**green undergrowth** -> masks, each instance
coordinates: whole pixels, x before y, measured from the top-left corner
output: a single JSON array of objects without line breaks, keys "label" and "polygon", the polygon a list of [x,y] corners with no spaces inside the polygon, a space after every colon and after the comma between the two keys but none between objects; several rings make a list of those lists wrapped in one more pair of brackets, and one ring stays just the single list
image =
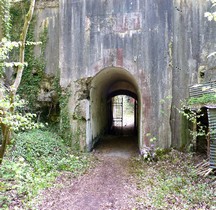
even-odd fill
[{"label": "green undergrowth", "polygon": [[30,204],[31,200],[35,198],[40,191],[51,186],[56,178],[58,176],[66,171],[70,173],[75,177],[84,173],[89,168],[92,158],[86,154],[72,153],[70,147],[66,146],[61,138],[54,133],[47,131],[36,130],[23,133],[17,135],[13,144],[8,150],[1,166],[0,175],[0,209],[31,209]]},{"label": "green undergrowth", "polygon": [[208,94],[203,94],[202,96],[198,97],[192,97],[188,99],[188,105],[199,105],[212,104],[216,104],[216,95],[215,93],[212,93]]},{"label": "green undergrowth", "polygon": [[133,172],[137,178],[137,187],[140,191],[140,195],[136,198],[137,204],[137,209],[179,209],[183,209],[187,210],[194,209],[216,209],[216,188],[214,180],[215,180],[215,176],[210,176],[207,178],[199,177],[195,171],[194,162],[194,156],[173,150],[168,154],[164,155],[164,157],[160,161],[156,162],[147,163],[142,160],[134,160],[132,166]]}]

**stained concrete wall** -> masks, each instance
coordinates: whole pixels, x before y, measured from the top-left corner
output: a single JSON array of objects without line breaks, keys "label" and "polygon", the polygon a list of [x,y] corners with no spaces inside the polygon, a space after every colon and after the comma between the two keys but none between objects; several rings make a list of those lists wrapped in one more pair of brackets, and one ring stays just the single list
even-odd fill
[{"label": "stained concrete wall", "polygon": [[[209,23],[204,17],[204,12],[208,10],[209,6],[207,2],[202,0],[154,0],[59,0],[58,15],[51,9],[49,13],[44,10],[45,15],[54,17],[59,24],[53,25],[53,30],[49,30],[49,40],[54,40],[58,38],[56,49],[59,48],[59,60],[57,55],[54,63],[58,62],[60,70],[60,83],[63,88],[70,86],[72,87],[75,82],[85,78],[92,78],[105,68],[118,67],[130,72],[136,82],[140,92],[140,147],[147,145],[149,140],[146,134],[149,133],[157,138],[159,146],[164,147],[175,146],[180,148],[186,139],[186,129],[182,120],[178,112],[175,107],[180,107],[180,100],[188,97],[188,85],[198,82],[198,68],[203,65],[206,70],[214,68],[215,64],[213,60],[207,59],[207,55],[211,52],[215,50],[215,23]],[[93,107],[89,94],[83,94],[87,96],[80,100],[88,100],[90,108],[85,110],[93,109],[94,112],[99,107]],[[80,87],[72,91],[88,92],[91,85],[91,79],[85,88]],[[52,48],[48,46],[47,60],[52,60],[55,54]],[[71,103],[79,104],[78,99],[72,96]],[[52,62],[47,64],[47,72],[51,72]],[[91,123],[87,123],[88,129],[91,129]],[[69,112],[73,115],[74,110],[71,108]],[[88,142],[91,141],[91,136],[87,136]],[[77,106],[71,104],[72,108]],[[86,115],[89,116],[88,110]]]},{"label": "stained concrete wall", "polygon": [[[35,14],[37,17],[37,19],[35,27],[35,37],[37,41],[40,40],[40,36],[46,29],[48,32],[47,43],[45,55],[46,65],[45,73],[50,76],[53,76],[58,74],[59,68],[59,29],[60,25],[59,20],[59,3],[57,0],[41,1],[41,0],[36,3]],[[41,50],[40,45],[38,45],[35,49],[35,54],[36,56],[40,54]]]},{"label": "stained concrete wall", "polygon": [[[87,76],[94,77],[98,72],[107,67],[111,66],[120,67],[132,73],[142,93],[142,114],[143,118],[142,123],[142,141],[147,140],[146,134],[151,132],[152,136],[157,136],[161,146],[167,147],[171,145],[170,117],[170,108],[166,108],[168,118],[160,114],[161,107],[160,100],[171,94],[171,90],[172,82],[170,73],[167,69],[170,61],[169,54],[169,45],[172,39],[172,5],[172,1],[141,1],[127,0],[103,1],[99,0],[93,1],[72,1],[67,0],[61,1],[60,8],[60,20],[61,24],[60,39],[60,55],[61,85],[64,87],[69,85],[74,80]],[[165,106],[172,106],[170,102]],[[159,126],[154,126],[156,121]]]}]

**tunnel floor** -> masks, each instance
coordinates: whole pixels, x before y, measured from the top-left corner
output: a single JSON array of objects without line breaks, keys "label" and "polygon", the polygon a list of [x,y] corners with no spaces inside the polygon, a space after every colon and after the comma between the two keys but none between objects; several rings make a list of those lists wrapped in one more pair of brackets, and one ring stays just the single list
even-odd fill
[{"label": "tunnel floor", "polygon": [[116,126],[112,127],[111,131],[110,133],[114,135],[127,136],[134,136],[137,132],[135,130],[133,125],[128,125],[130,126],[122,126],[124,127],[118,126],[120,127]]},{"label": "tunnel floor", "polygon": [[139,150],[138,149],[138,143],[137,136],[131,136],[113,135],[107,135],[103,137],[95,148],[94,151],[97,153],[101,153],[105,156],[115,157],[130,158],[130,157],[138,155]]}]

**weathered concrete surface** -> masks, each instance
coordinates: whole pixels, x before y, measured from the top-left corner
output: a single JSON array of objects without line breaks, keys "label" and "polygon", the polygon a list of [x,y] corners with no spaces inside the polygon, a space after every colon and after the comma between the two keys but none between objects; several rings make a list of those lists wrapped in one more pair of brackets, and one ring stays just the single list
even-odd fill
[{"label": "weathered concrete surface", "polygon": [[[112,85],[112,76],[118,84],[125,79],[124,74],[120,74],[119,80],[115,75],[115,71],[120,69],[129,73],[131,77],[127,77],[126,82],[135,87],[135,91],[139,101],[139,141],[140,149],[149,143],[146,133],[150,133],[157,138],[159,146],[164,147],[174,146],[179,147],[186,142],[186,129],[176,108],[180,106],[180,101],[188,96],[188,85],[197,83],[199,66],[204,66],[206,70],[215,68],[215,64],[212,58],[207,58],[208,54],[215,50],[216,36],[215,23],[209,23],[204,17],[204,12],[208,10],[209,6],[207,2],[202,0],[169,0],[163,1],[138,0],[60,0],[58,9],[49,7],[49,11],[43,10],[44,17],[41,12],[40,18],[55,17],[49,28],[49,39],[51,43],[57,43],[55,48],[59,50],[59,60],[57,51],[48,45],[47,61],[48,59],[47,72],[51,72],[59,63],[60,73],[60,82],[62,87],[74,86],[74,82],[90,77],[92,79],[87,88],[86,98],[80,99],[88,101],[86,111],[86,134],[87,144],[91,144],[93,139],[103,133],[106,122],[97,117],[102,115],[105,120],[107,115],[104,101]],[[74,112],[73,107],[80,103],[78,98],[72,94],[70,112]],[[111,69],[96,84],[97,88],[92,85],[97,80],[99,73]],[[92,97],[102,101],[94,105]],[[94,87],[102,90],[94,92]],[[107,85],[103,86],[103,80]]]},{"label": "weathered concrete surface", "polygon": [[[35,29],[35,34],[36,40],[39,40],[41,35],[46,29],[48,32],[47,42],[45,55],[46,65],[45,73],[52,76],[57,74],[59,71],[59,18],[59,4],[58,0],[41,1],[41,0],[37,2],[35,12],[37,19]],[[40,45],[35,48],[35,53],[36,55],[40,54],[41,48],[40,50]]]},{"label": "weathered concrete surface", "polygon": [[91,142],[90,138],[85,134],[89,133],[89,129],[90,117],[87,113],[89,113],[89,99],[88,101],[89,96],[88,85],[90,78],[85,78],[74,82],[70,87],[69,89],[70,93],[70,96],[68,104],[67,103],[69,117],[70,119],[70,123],[72,135],[72,140],[71,138],[72,145],[74,145],[78,146],[81,151],[91,150]]},{"label": "weathered concrete surface", "polygon": [[[98,72],[107,67],[120,67],[130,72],[133,76],[138,86],[142,93],[140,99],[141,112],[142,118],[140,122],[142,132],[140,134],[140,141],[145,141],[147,133],[151,133],[153,136],[157,136],[161,146],[169,147],[171,143],[171,135],[169,119],[170,113],[170,109],[167,108],[167,116],[161,116],[160,111],[161,107],[160,100],[171,95],[172,84],[171,75],[172,71],[167,71],[170,62],[169,51],[169,45],[172,39],[172,9],[172,1],[161,2],[143,1],[103,1],[99,0],[95,1],[65,1],[60,2],[60,20],[61,24],[60,39],[60,55],[61,85],[65,87],[75,80],[83,77],[90,76],[94,77]],[[92,107],[93,110],[98,110],[98,107]],[[154,126],[156,121],[159,126]],[[171,102],[169,102],[168,106],[171,106]]]}]

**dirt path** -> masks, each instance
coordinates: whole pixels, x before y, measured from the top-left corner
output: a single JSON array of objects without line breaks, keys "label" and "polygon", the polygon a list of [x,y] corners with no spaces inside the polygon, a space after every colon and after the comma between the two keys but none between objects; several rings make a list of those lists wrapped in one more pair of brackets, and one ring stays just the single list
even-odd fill
[{"label": "dirt path", "polygon": [[126,209],[124,210],[133,209],[135,201],[138,191],[130,173],[130,166],[131,158],[135,155],[137,155],[137,148],[134,140],[129,137],[118,137],[112,138],[108,137],[103,140],[103,144],[99,145],[95,151],[95,156],[99,159],[97,166],[89,171],[88,173],[77,180],[74,180],[70,183],[65,183],[64,188],[58,189],[51,189],[48,193],[47,191],[43,203],[39,209],[60,210],[86,210],[119,209]]}]

